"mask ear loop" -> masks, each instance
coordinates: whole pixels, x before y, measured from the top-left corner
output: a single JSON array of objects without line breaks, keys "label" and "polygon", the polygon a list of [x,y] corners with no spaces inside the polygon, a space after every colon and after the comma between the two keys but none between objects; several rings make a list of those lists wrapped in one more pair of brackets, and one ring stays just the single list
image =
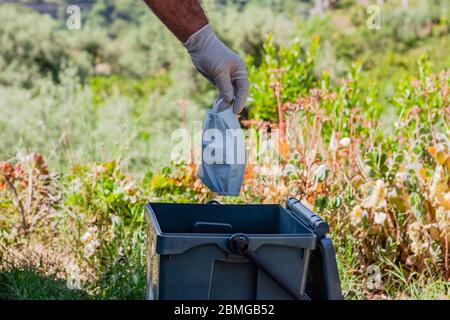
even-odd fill
[{"label": "mask ear loop", "polygon": [[231,102],[231,106],[233,109],[234,111],[234,104],[237,99],[236,96],[234,96]]},{"label": "mask ear loop", "polygon": [[213,111],[219,113],[224,111],[230,108],[233,108],[234,104],[235,100],[236,102],[236,97],[233,97],[232,101],[229,104],[228,103],[226,108],[221,108],[221,105],[224,104],[224,98],[219,95],[215,100],[213,104]]}]

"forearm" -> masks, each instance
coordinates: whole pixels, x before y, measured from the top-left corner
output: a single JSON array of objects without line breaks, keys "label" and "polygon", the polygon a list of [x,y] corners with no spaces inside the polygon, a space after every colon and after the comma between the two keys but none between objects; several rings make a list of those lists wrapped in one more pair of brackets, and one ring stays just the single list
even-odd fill
[{"label": "forearm", "polygon": [[200,5],[198,0],[143,0],[155,14],[181,42],[185,42],[189,37],[208,23],[207,17]]}]

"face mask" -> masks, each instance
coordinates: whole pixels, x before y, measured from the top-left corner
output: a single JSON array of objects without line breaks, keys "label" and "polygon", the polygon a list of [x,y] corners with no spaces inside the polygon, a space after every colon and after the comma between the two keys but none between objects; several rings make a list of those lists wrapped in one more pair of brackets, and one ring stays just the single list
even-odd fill
[{"label": "face mask", "polygon": [[222,99],[218,98],[215,102],[213,108],[205,114],[202,138],[202,161],[200,167],[199,174],[202,181],[210,190],[221,196],[239,196],[240,190],[243,180],[246,162],[244,131],[241,128],[237,116],[231,107],[224,108]]}]

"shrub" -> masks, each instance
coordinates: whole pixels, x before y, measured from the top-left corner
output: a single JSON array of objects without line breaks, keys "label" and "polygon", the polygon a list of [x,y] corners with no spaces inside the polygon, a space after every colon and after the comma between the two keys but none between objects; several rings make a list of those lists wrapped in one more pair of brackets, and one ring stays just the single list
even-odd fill
[{"label": "shrub", "polygon": [[55,22],[50,17],[42,17],[37,14],[25,9],[16,6],[0,5],[0,19],[2,22],[2,27],[0,30],[0,68],[2,71],[0,74],[0,85],[22,84],[26,86],[31,86],[34,81],[44,76],[49,76],[58,81],[59,72],[63,66],[67,64],[69,60],[69,56],[65,50],[65,41],[57,31]]},{"label": "shrub", "polygon": [[278,118],[276,98],[274,94],[274,87],[277,82],[283,90],[283,97],[285,101],[293,102],[300,95],[312,88],[315,83],[313,68],[315,52],[319,44],[319,39],[314,36],[308,49],[302,47],[300,41],[296,41],[289,47],[277,47],[274,42],[273,37],[269,35],[263,46],[263,51],[261,64],[257,66],[253,65],[255,61],[249,58],[249,80],[252,85],[250,89],[249,97],[250,117],[260,120],[275,120]]}]

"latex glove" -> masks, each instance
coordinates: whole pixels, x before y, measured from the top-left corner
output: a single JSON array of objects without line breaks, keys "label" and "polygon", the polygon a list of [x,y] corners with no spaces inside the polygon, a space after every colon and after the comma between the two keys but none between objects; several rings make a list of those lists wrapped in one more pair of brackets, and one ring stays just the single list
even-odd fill
[{"label": "latex glove", "polygon": [[246,66],[243,60],[220,41],[208,24],[189,37],[189,38],[183,45],[188,51],[195,67],[201,74],[219,89],[220,93],[218,99],[223,99],[223,105],[232,105],[234,113],[240,113],[243,109],[247,100],[249,84]]}]

